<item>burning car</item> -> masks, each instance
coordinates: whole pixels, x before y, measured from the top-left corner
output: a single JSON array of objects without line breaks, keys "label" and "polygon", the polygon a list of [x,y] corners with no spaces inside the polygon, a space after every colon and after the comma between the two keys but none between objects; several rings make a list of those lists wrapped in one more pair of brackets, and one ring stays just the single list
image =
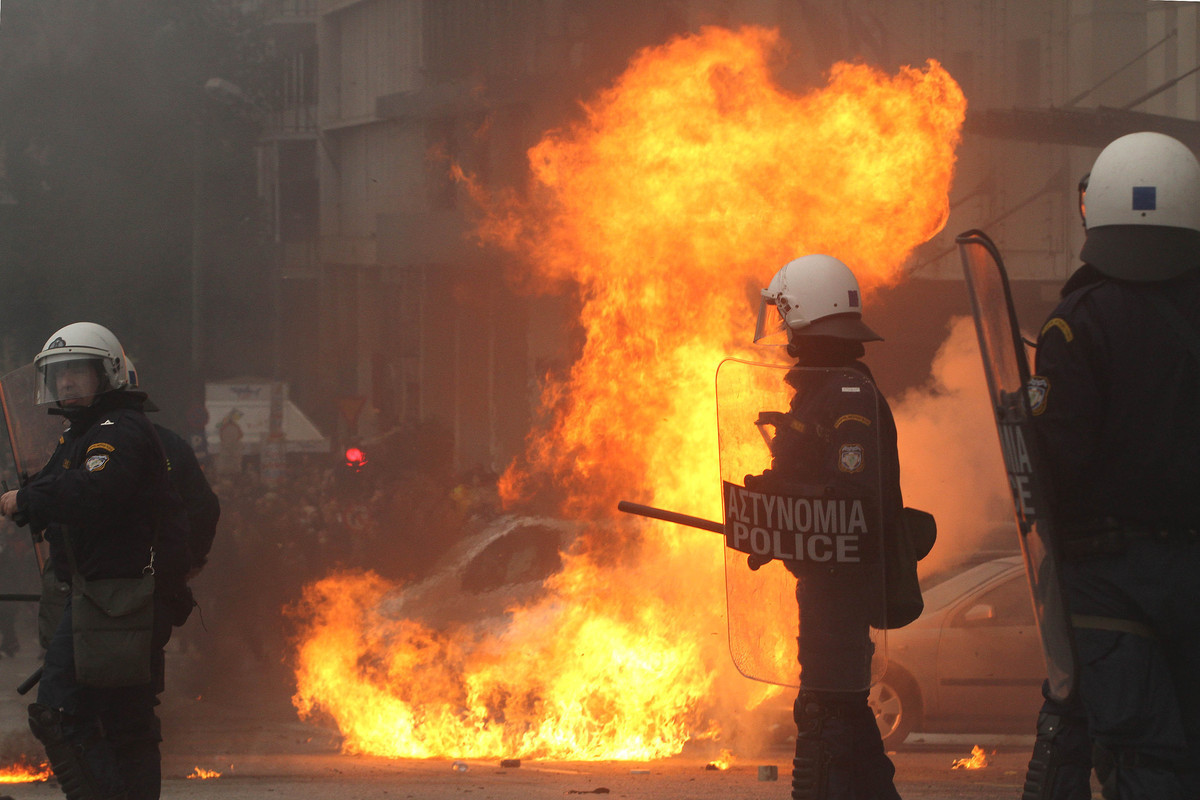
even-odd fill
[{"label": "burning car", "polygon": [[545,579],[563,568],[562,553],[568,550],[579,531],[578,524],[560,519],[509,515],[498,518],[475,534],[467,537],[441,559],[433,574],[421,581],[405,586],[385,602],[386,612],[391,616],[411,618],[435,627],[465,623],[482,623],[503,613],[509,608],[529,601],[542,592]]},{"label": "burning car", "polygon": [[888,667],[882,679],[873,687],[870,700],[886,746],[901,744],[910,733],[918,731],[998,731],[1031,732],[1041,701],[1040,687],[1046,673],[1022,559],[1015,555],[991,559],[929,581],[924,588],[925,612],[911,625],[888,633]]}]

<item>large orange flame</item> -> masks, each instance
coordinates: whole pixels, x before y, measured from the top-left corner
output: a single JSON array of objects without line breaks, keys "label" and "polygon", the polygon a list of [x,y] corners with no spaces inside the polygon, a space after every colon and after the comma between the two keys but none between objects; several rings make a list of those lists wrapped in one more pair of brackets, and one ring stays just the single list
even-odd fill
[{"label": "large orange flame", "polygon": [[[759,290],[786,260],[808,252],[832,252],[854,267],[865,290],[898,280],[909,252],[943,226],[965,101],[957,85],[936,62],[888,76],[864,65],[836,64],[826,88],[799,95],[780,89],[771,74],[782,47],[774,30],[708,28],[640,53],[617,82],[586,105],[584,119],[546,135],[528,154],[533,183],[527,193],[493,199],[476,189],[483,213],[478,232],[483,242],[512,251],[525,268],[519,279],[532,289],[575,287],[586,345],[567,378],[546,389],[544,421],[532,435],[528,452],[503,478],[505,495],[513,501],[547,483],[567,493],[564,514],[599,522],[610,517],[622,496],[714,519],[720,512],[713,384],[717,363],[727,355],[770,356],[749,348]],[[644,759],[676,754],[689,739],[717,735],[712,723],[774,691],[734,674],[725,644],[721,541],[711,534],[646,522],[634,536],[618,536],[611,521],[599,523],[587,549],[566,556],[563,570],[547,582],[545,599],[512,611],[499,629],[437,629],[386,613],[394,588],[373,574],[338,574],[309,587],[298,614],[304,620],[295,701],[302,714],[326,713],[338,724],[348,751],[410,757],[551,757],[577,759]]]},{"label": "large orange flame", "polygon": [[864,289],[895,282],[910,251],[940,230],[948,213],[947,197],[965,102],[958,86],[936,62],[889,77],[864,65],[836,64],[825,89],[798,96],[780,89],[771,79],[770,56],[779,49],[778,33],[752,27],[739,32],[712,28],[639,55],[617,84],[588,105],[585,120],[547,135],[529,154],[535,184],[530,200],[491,207],[481,235],[527,257],[529,282],[572,281],[580,287],[586,347],[566,386],[552,387],[548,403],[567,407],[534,442],[529,468],[510,470],[505,488],[511,498],[526,492],[528,476],[550,474],[571,486],[574,512],[608,514],[614,490],[630,492],[691,513],[717,513],[711,385],[717,360],[742,350],[762,360],[762,348],[748,352],[758,291],[788,259],[810,252],[832,253],[851,265]]}]

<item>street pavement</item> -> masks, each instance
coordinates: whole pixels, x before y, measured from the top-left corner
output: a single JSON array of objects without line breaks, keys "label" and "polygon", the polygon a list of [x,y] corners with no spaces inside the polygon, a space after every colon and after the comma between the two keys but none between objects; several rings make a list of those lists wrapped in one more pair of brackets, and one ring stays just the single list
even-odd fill
[{"label": "street pavement", "polygon": [[[516,766],[467,758],[457,767],[453,759],[389,759],[341,754],[336,730],[300,721],[291,707],[286,670],[281,666],[259,668],[227,665],[240,676],[200,690],[177,668],[187,657],[172,653],[167,663],[178,679],[164,696],[160,713],[164,727],[163,798],[230,800],[483,800],[532,800],[597,795],[634,800],[734,798],[784,800],[790,797],[790,753],[787,744],[755,756],[735,757],[732,766],[721,771],[708,766],[715,753],[687,751],[677,757],[649,762],[551,762],[523,760]],[[1018,799],[1033,738],[980,734],[913,737],[893,755],[898,789],[905,800]],[[21,698],[14,689],[37,665],[36,654],[24,652],[0,662],[0,758],[11,760],[22,753],[40,758],[42,752],[25,727],[25,708],[34,693]],[[58,800],[62,795],[53,780],[2,786],[0,792],[18,800]],[[988,766],[971,770],[953,767],[957,760],[970,757],[974,744],[984,748]],[[775,767],[778,779],[764,780],[770,772],[759,767]]]}]

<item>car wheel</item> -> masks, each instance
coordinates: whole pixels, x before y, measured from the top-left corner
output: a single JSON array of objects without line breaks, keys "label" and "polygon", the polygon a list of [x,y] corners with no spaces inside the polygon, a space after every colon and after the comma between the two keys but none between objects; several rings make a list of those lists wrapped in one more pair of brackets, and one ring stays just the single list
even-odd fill
[{"label": "car wheel", "polygon": [[885,747],[894,747],[902,744],[910,732],[919,728],[922,720],[922,703],[916,683],[908,673],[893,665],[871,689],[868,701],[875,716],[879,731]]}]

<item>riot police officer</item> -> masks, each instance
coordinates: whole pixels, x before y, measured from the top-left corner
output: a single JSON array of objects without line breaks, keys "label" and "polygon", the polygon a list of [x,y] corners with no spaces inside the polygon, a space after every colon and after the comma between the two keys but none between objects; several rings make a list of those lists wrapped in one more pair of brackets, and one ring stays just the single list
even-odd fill
[{"label": "riot police officer", "polygon": [[86,685],[78,675],[71,598],[48,646],[36,703],[29,706],[29,724],[35,736],[42,742],[58,782],[69,800],[120,798],[152,800],[160,795],[160,727],[154,708],[163,686],[163,650],[171,630],[168,598],[182,586],[190,562],[184,539],[168,521],[183,510],[169,486],[165,456],[154,430],[143,411],[146,395],[130,390],[126,358],[119,341],[107,328],[82,321],[55,331],[33,361],[38,374],[35,402],[66,418],[68,425],[47,465],[21,489],[0,495],[0,512],[7,516],[24,515],[35,529],[46,529],[52,566],[59,581],[139,578],[152,570],[156,589],[147,681],[128,685]]},{"label": "riot police officer", "polygon": [[[1054,519],[1079,665],[1077,707],[1044,704],[1026,797],[1077,796],[1086,797],[1087,758],[1077,743],[1084,729],[1091,740],[1093,766],[1107,798],[1194,798],[1200,795],[1200,623],[1194,605],[1200,581],[1200,380],[1200,165],[1185,145],[1165,135],[1143,131],[1114,140],[1098,155],[1080,200],[1086,229],[1082,268],[1065,287],[1065,296],[1040,331],[1031,395],[1034,425],[1049,472]],[[1087,722],[1072,724],[1081,706]]]},{"label": "riot police officer", "polygon": [[[172,486],[184,504],[189,527],[188,546],[191,563],[189,578],[196,576],[205,565],[215,537],[220,515],[220,500],[212,488],[192,446],[178,433],[158,423],[153,423],[167,458],[168,474]],[[140,374],[127,354],[129,390],[140,389],[139,379]],[[157,406],[148,399],[143,407],[146,412],[158,411]]]},{"label": "riot police officer", "polygon": [[[882,339],[862,322],[859,286],[849,267],[834,257],[814,253],[792,261],[779,270],[763,293],[755,342],[769,342],[772,336],[786,336],[787,353],[797,361],[786,380],[795,391],[786,416],[775,421],[771,467],[761,476],[746,476],[746,488],[787,494],[789,484],[805,495],[817,491],[833,494],[877,495],[885,535],[898,524],[902,507],[895,423],[884,397],[876,390],[867,366],[861,362],[865,343]],[[882,573],[851,569],[815,568],[801,561],[783,561],[796,578],[800,615],[799,657],[802,675],[794,710],[797,732],[792,789],[793,800],[836,798],[899,798],[893,783],[894,766],[887,755],[868,698],[873,650],[870,627],[882,627]],[[757,569],[766,559],[750,556],[750,566]],[[875,485],[861,485],[868,475]]]}]

